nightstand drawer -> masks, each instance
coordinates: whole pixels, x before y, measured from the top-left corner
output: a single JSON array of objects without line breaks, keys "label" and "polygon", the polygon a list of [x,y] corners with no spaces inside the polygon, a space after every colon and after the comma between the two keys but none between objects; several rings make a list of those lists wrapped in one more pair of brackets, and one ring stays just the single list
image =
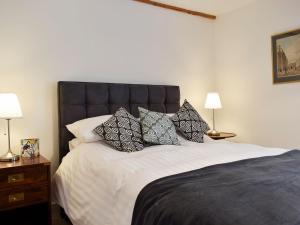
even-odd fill
[{"label": "nightstand drawer", "polygon": [[47,184],[40,184],[42,185],[26,186],[28,187],[17,188],[6,190],[1,191],[0,194],[0,210],[5,210],[11,208],[15,208],[20,206],[24,206],[34,204],[36,203],[47,202],[49,199],[48,187]]},{"label": "nightstand drawer", "polygon": [[8,187],[12,187],[16,185],[30,184],[33,183],[47,181],[48,178],[47,167],[43,166],[33,166],[35,167],[21,168],[16,168],[4,170],[0,175],[0,185],[1,189],[3,189]]}]

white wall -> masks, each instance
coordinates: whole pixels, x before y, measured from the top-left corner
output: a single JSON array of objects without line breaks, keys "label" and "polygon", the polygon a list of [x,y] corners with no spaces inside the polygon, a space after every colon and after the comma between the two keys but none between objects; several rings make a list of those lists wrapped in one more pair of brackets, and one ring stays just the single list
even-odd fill
[{"label": "white wall", "polygon": [[216,74],[216,87],[222,97],[224,108],[218,112],[218,122],[220,130],[230,130],[235,131],[238,135],[237,141],[253,143],[269,146],[278,146],[288,148],[300,148],[300,83],[294,83],[277,85],[273,85],[272,76],[271,37],[272,35],[288,31],[294,29],[300,28],[300,17],[299,13],[300,5],[300,0],[260,0],[250,5],[228,14],[219,17],[215,24]]},{"label": "white wall", "polygon": [[[206,92],[213,89],[214,66],[213,61],[213,22],[205,19],[161,9],[129,0],[32,0],[0,0],[0,92],[15,92],[19,97],[25,118],[12,121],[13,144],[15,151],[19,151],[20,138],[37,137],[41,140],[41,153],[53,161],[53,169],[57,167],[58,154],[57,102],[56,85],[58,80],[140,83],[163,84],[176,84],[181,86],[182,98],[188,98],[206,117],[207,111],[202,107]],[[3,134],[6,128],[4,121],[0,121],[0,153],[4,153],[7,147],[6,138]]]}]

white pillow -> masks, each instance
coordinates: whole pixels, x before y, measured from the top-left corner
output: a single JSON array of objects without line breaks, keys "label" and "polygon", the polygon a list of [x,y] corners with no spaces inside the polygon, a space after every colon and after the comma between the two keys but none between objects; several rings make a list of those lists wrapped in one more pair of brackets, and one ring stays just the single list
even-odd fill
[{"label": "white pillow", "polygon": [[82,143],[80,142],[79,138],[75,138],[70,141],[69,142],[69,150],[71,151],[72,150],[80,144]]},{"label": "white pillow", "polygon": [[93,117],[77,121],[71,124],[67,125],[66,126],[69,131],[77,138],[78,138],[80,142],[95,142],[103,139],[93,131],[96,127],[108,120],[112,115],[102,115],[104,116]]},{"label": "white pillow", "polygon": [[210,137],[209,136],[205,134],[203,137],[203,143],[215,142],[215,140]]},{"label": "white pillow", "polygon": [[[207,143],[214,142],[216,141],[207,135],[205,134],[204,134],[203,139],[203,143]],[[177,132],[178,137],[179,141],[183,143],[183,142],[188,141],[180,132]]]}]

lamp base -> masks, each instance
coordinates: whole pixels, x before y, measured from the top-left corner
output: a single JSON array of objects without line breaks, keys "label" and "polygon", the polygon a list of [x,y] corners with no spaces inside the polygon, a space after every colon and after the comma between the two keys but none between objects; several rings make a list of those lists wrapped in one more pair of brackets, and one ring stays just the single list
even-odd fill
[{"label": "lamp base", "polygon": [[20,158],[20,156],[15,154],[10,151],[9,150],[6,154],[1,156],[0,158],[0,162],[11,162],[18,161]]},{"label": "lamp base", "polygon": [[219,132],[215,130],[212,130],[207,133],[209,136],[220,136],[220,132]]}]

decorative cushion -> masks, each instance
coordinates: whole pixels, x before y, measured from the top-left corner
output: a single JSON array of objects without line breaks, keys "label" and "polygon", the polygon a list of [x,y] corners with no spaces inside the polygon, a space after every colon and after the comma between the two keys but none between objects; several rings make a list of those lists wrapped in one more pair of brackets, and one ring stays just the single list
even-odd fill
[{"label": "decorative cushion", "polygon": [[199,114],[191,104],[186,100],[185,99],[184,103],[179,110],[175,115],[171,117],[171,119],[178,130],[189,140],[195,142],[203,143],[203,135],[210,129],[207,123],[203,120]]},{"label": "decorative cushion", "polygon": [[95,128],[94,131],[105,140],[106,144],[107,143],[116,149],[120,151],[127,152],[133,152],[142,150],[144,146],[143,145],[142,135],[141,128],[139,120],[126,111],[123,107],[117,110],[115,114],[108,120]]},{"label": "decorative cushion", "polygon": [[176,129],[174,125],[167,114],[150,111],[146,109],[140,107],[138,108],[140,115],[140,119],[142,130],[143,136],[143,140],[146,142],[154,144],[159,144],[164,145],[162,144],[171,145],[178,145],[180,144],[176,133]]}]

